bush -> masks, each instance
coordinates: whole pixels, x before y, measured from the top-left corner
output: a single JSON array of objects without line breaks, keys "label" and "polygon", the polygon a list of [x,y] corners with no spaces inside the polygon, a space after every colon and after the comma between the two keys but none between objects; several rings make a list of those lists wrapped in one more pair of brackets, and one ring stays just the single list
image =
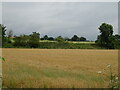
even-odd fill
[{"label": "bush", "polygon": [[14,45],[16,47],[23,47],[34,48],[38,48],[39,46],[39,39],[40,41],[39,35],[41,34],[34,32],[30,35],[23,35],[16,37],[15,36],[14,42],[15,40]]}]

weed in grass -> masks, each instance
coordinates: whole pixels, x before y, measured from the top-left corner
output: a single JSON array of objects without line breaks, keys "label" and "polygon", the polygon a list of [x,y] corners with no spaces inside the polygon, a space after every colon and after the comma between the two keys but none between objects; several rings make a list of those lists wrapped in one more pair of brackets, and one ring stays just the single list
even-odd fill
[{"label": "weed in grass", "polygon": [[98,73],[106,77],[102,79],[104,79],[105,82],[106,80],[106,78],[109,82],[109,83],[108,87],[113,88],[119,88],[119,82],[120,84],[119,77],[117,74],[113,73],[112,69],[112,65],[110,64],[108,64],[107,67],[107,69],[103,69],[103,71],[98,71]]}]

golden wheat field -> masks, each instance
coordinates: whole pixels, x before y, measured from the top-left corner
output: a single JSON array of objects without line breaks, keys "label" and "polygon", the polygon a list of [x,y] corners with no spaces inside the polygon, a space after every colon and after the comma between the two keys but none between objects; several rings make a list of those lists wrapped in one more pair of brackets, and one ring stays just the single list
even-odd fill
[{"label": "golden wheat field", "polygon": [[107,87],[109,82],[105,75],[109,75],[109,73],[105,74],[107,71],[103,73],[99,74],[97,72],[107,68],[106,66],[109,64],[112,64],[112,71],[117,74],[118,60],[118,50],[99,50],[71,49],[16,49],[12,48],[10,49],[3,49],[2,52],[3,57],[7,60],[3,63],[3,87],[14,88],[40,88],[94,88]]}]

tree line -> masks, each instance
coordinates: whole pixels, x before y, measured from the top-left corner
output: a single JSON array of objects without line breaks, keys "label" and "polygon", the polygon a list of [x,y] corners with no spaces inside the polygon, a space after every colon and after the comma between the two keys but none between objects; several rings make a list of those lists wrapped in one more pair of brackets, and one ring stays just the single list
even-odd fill
[{"label": "tree line", "polygon": [[66,37],[64,38],[61,36],[56,37],[58,38],[49,37],[46,35],[44,36],[42,36],[44,37],[40,39],[43,40],[48,40],[55,41],[53,40],[57,41],[61,40],[66,41],[85,41],[88,40],[84,37],[79,37],[76,35],[75,35],[71,38]]},{"label": "tree line", "polygon": [[79,37],[76,35],[75,35],[71,38],[65,37],[65,38],[61,36],[55,37],[57,38],[49,37],[47,36],[49,35],[46,35],[41,38],[40,37],[40,33],[35,32],[31,32],[33,33],[29,35],[23,35],[25,34],[17,36],[13,36],[13,31],[11,30],[7,31],[7,30],[6,26],[0,24],[1,29],[2,33],[2,45],[3,47],[12,46],[10,45],[21,47],[19,46],[24,47],[36,48],[39,47],[40,40],[45,40],[54,41],[62,43],[66,41],[86,41],[86,38],[84,37]]},{"label": "tree line", "polygon": [[[26,47],[33,48],[39,48],[40,45],[44,45],[45,44],[41,44],[40,41],[41,40],[55,41],[57,43],[62,43],[63,46],[68,44],[65,43],[68,41],[86,41],[88,40],[84,37],[79,37],[76,35],[75,35],[71,38],[66,37],[64,38],[61,36],[55,37],[57,38],[49,37],[47,36],[49,35],[46,35],[41,38],[40,37],[40,33],[35,32],[31,32],[33,33],[29,35],[24,35],[14,36],[13,38],[13,31],[11,30],[7,31],[7,30],[6,26],[5,26],[1,24],[0,25],[0,31],[2,35],[1,38],[2,36],[2,46],[5,47],[24,47],[28,48]],[[120,35],[116,34],[117,35],[113,35],[113,26],[109,24],[103,23],[98,27],[98,28],[100,32],[100,36],[99,34],[96,41],[95,40],[97,46],[98,45],[99,47],[103,47],[108,49],[112,49],[119,48],[120,46]],[[48,42],[47,44],[49,45]],[[53,43],[52,44],[53,46]]]}]

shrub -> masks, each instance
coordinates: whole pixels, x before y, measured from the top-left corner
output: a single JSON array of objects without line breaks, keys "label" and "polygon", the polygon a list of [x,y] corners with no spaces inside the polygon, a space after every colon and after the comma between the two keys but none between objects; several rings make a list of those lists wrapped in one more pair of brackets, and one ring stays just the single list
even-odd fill
[{"label": "shrub", "polygon": [[104,79],[105,82],[106,80],[106,78],[109,82],[109,83],[108,87],[111,88],[119,88],[120,79],[119,81],[119,75],[118,75],[114,73],[113,73],[112,69],[112,65],[108,64],[110,65],[107,65],[107,69],[103,69],[103,71],[98,71],[98,73],[106,77],[102,79]]}]

